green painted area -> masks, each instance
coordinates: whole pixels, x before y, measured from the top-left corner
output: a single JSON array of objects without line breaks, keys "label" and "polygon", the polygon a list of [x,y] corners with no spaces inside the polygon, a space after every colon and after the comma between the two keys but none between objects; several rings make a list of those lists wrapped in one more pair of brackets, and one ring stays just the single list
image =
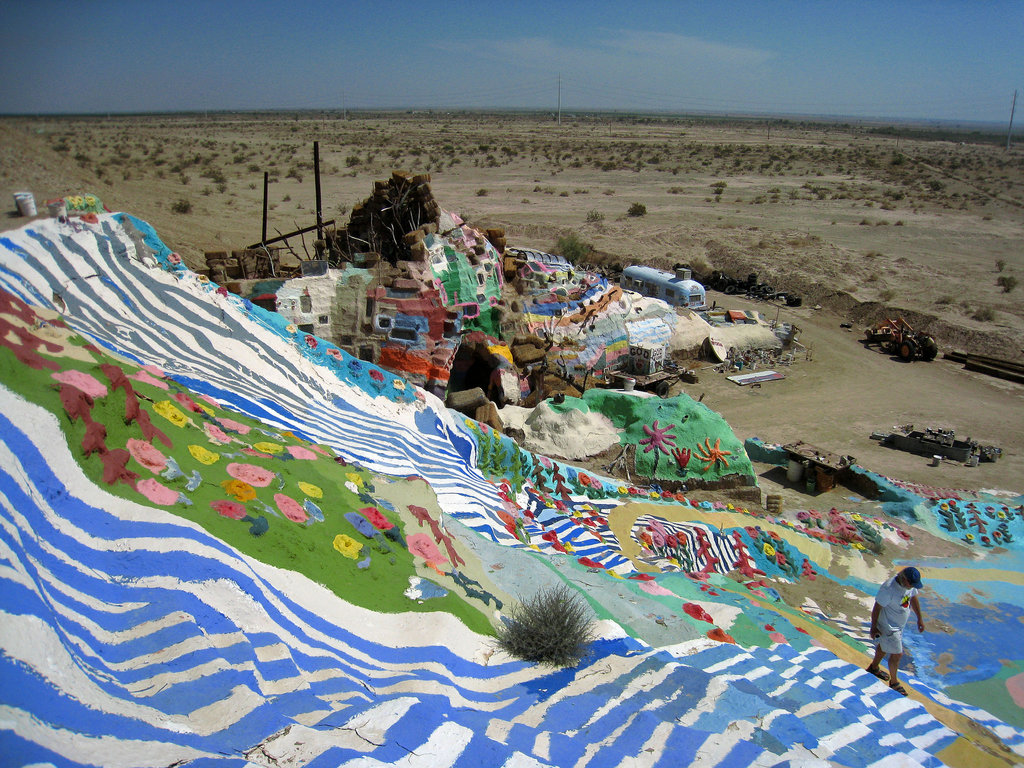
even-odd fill
[{"label": "green painted area", "polygon": [[[616,391],[595,388],[585,392],[582,398],[565,398],[564,404],[550,404],[555,410],[573,408],[587,412],[596,411],[608,417],[621,433],[621,443],[636,445],[636,469],[640,476],[657,480],[685,480],[689,478],[716,480],[731,474],[753,475],[754,471],[743,445],[722,416],[684,394],[670,398],[640,397]],[[729,452],[716,461],[705,460],[714,452],[716,445],[722,452]]]},{"label": "green painted area", "polygon": [[[498,311],[490,304],[500,298],[499,267],[500,257],[488,243],[486,255],[476,258],[479,264],[472,264],[468,255],[456,249],[448,240],[443,246],[445,259],[441,266],[432,265],[432,273],[441,282],[449,309],[460,308],[464,314],[463,327],[464,331],[481,331],[494,338],[500,337],[500,317]],[[426,243],[429,248],[434,245],[434,236],[428,236]],[[468,303],[473,306],[460,306]]]},{"label": "green painted area", "polygon": [[1002,668],[997,675],[981,681],[950,686],[943,690],[946,694],[960,701],[976,703],[990,713],[1016,728],[1024,728],[1024,709],[1013,700],[1006,686],[1006,681],[1012,677],[1024,673],[1024,660],[1010,660],[1001,658]]},{"label": "green painted area", "polygon": [[[422,482],[376,475],[361,467],[336,463],[333,452],[239,414],[211,405],[172,380],[162,380],[170,389],[130,379],[139,406],[171,442],[170,447],[154,435],[151,445],[180,469],[179,477],[166,477],[129,457],[125,466],[141,480],[154,480],[179,496],[179,501],[161,505],[150,501],[131,484],[103,481],[104,465],[98,453],[86,457],[81,446],[87,428],[82,418],[72,422],[61,401],[59,384],[48,370],[35,370],[19,362],[10,348],[0,344],[0,379],[7,388],[56,415],[72,454],[92,481],[114,495],[138,503],[160,507],[173,514],[192,521],[237,550],[267,564],[301,573],[353,604],[379,612],[450,612],[479,634],[494,634],[485,606],[464,600],[440,574],[431,579],[425,566],[404,546],[404,536],[424,531],[406,508],[377,495],[376,486],[410,485],[409,498],[423,498]],[[138,369],[89,347],[93,361],[43,353],[43,357],[58,362],[60,372],[81,371],[111,389],[107,395],[95,397],[90,418],[106,427],[105,444],[110,451],[126,448],[129,440],[147,442],[138,421],[125,422],[128,396],[124,389],[113,389],[100,366],[108,363],[133,376]],[[392,538],[377,530],[371,538],[363,534],[344,515],[372,508],[402,533]],[[251,465],[274,477],[267,486],[241,484],[226,471],[230,463]],[[420,601],[405,596],[411,576],[420,576],[445,587],[447,594]],[[291,499],[298,510],[308,499],[323,513],[321,522],[309,511],[309,522],[296,522],[281,515],[280,494]],[[222,432],[232,442],[222,445],[204,431],[226,419],[243,427],[237,432]],[[363,545],[355,560],[335,549],[335,537],[342,534]],[[231,519],[210,505],[232,501],[243,506],[247,519]],[[433,503],[421,502],[435,520],[440,515],[432,491],[426,490]],[[81,357],[83,340],[73,335],[64,341]],[[202,412],[190,411],[188,405],[173,398],[176,393],[189,398]],[[402,497],[401,491],[388,487],[387,498]],[[310,458],[293,458],[288,448]],[[263,524],[266,532],[253,535]]]}]

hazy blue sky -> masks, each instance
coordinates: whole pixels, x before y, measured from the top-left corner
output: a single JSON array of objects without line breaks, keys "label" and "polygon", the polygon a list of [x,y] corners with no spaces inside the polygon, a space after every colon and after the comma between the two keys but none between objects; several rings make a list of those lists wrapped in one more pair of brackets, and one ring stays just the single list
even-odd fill
[{"label": "hazy blue sky", "polygon": [[719,2],[567,0],[490,2],[361,0],[357,2],[230,0],[105,1],[7,0],[0,16],[0,113],[97,112],[288,108],[467,107],[556,108],[560,74],[562,111],[597,109],[791,113],[1008,122],[1013,90],[1024,89],[1024,2],[795,0]]}]

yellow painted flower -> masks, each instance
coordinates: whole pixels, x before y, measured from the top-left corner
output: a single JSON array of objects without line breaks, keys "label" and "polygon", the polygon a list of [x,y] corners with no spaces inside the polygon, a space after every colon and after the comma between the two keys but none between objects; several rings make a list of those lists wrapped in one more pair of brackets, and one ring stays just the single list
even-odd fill
[{"label": "yellow painted flower", "polygon": [[211,465],[219,460],[220,455],[200,445],[190,444],[188,449],[193,458],[205,465]]},{"label": "yellow painted flower", "polygon": [[255,449],[264,453],[273,454],[279,454],[283,452],[284,448],[281,444],[267,441],[263,441],[253,444]]},{"label": "yellow painted flower", "polygon": [[625,486],[620,486],[616,489],[620,495],[623,495],[628,493],[628,488],[624,487]]},{"label": "yellow painted flower", "polygon": [[405,391],[406,387],[405,382],[401,379],[396,379],[392,381],[393,386],[396,391]]},{"label": "yellow painted flower", "polygon": [[729,510],[735,511],[736,509],[732,503],[727,503],[726,508]]},{"label": "yellow painted flower", "polygon": [[153,410],[176,426],[179,427],[184,427],[189,421],[183,412],[179,409],[169,400],[166,400],[154,403]]},{"label": "yellow painted flower", "polygon": [[766,556],[770,558],[775,556],[776,552],[775,548],[771,544],[765,543],[763,547],[763,551]]},{"label": "yellow painted flower", "polygon": [[1000,519],[1006,519],[1006,513],[1001,510],[997,512],[997,517]]},{"label": "yellow painted flower", "polygon": [[349,559],[357,559],[363,546],[363,544],[344,534],[338,534],[333,541],[333,548]]},{"label": "yellow painted flower", "polygon": [[222,481],[221,485],[227,494],[232,496],[238,501],[243,503],[256,498],[256,493],[254,488],[249,484],[236,479]]},{"label": "yellow painted flower", "polygon": [[355,484],[358,488],[362,488],[364,484],[363,479],[358,473],[350,472],[345,475],[346,479],[350,481]]},{"label": "yellow painted flower", "polygon": [[861,515],[857,513],[853,513],[852,515],[851,513],[851,519],[856,522],[858,521],[862,521],[863,519]]},{"label": "yellow painted flower", "polygon": [[567,553],[573,553],[575,552],[575,548],[568,542],[562,542],[562,544]]},{"label": "yellow painted flower", "polygon": [[323,497],[323,490],[318,486],[302,481],[298,481],[298,486],[300,489],[306,496],[319,499]]},{"label": "yellow painted flower", "polygon": [[547,508],[554,508],[555,504],[551,501],[550,500],[546,500],[543,505]]}]

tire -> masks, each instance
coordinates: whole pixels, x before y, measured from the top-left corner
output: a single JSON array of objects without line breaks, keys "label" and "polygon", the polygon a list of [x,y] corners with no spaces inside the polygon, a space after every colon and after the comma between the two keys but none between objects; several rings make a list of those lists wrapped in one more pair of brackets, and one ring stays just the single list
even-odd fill
[{"label": "tire", "polygon": [[654,391],[657,396],[664,398],[668,396],[670,389],[670,381],[664,380],[657,383],[654,388]]},{"label": "tire", "polygon": [[905,339],[900,343],[898,353],[900,358],[906,361],[913,361],[917,355],[918,349],[916,342],[910,339]]},{"label": "tire", "polygon": [[926,361],[933,361],[937,355],[938,349],[937,344],[933,338],[929,336],[921,340],[920,354],[922,359]]}]

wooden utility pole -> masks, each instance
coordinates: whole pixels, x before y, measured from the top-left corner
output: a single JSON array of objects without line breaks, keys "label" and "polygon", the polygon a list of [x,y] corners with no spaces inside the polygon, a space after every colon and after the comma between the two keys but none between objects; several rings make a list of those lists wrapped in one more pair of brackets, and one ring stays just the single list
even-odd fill
[{"label": "wooden utility pole", "polygon": [[319,142],[314,140],[313,151],[314,174],[315,180],[315,203],[316,225],[317,236],[318,240],[323,240],[323,231],[322,208],[320,174],[319,151]]},{"label": "wooden utility pole", "polygon": [[1015,90],[1011,107],[1011,113],[1009,123],[1006,147],[1009,151],[1011,141],[1013,118],[1014,118],[1015,106],[1017,95],[1017,90]]},{"label": "wooden utility pole", "polygon": [[262,232],[261,243],[266,243],[267,237],[268,211],[268,186],[269,172],[265,171],[263,181],[263,197],[262,220]]},{"label": "wooden utility pole", "polygon": [[560,126],[561,124],[561,108],[560,85],[560,72],[558,75],[557,104],[557,125]]}]

